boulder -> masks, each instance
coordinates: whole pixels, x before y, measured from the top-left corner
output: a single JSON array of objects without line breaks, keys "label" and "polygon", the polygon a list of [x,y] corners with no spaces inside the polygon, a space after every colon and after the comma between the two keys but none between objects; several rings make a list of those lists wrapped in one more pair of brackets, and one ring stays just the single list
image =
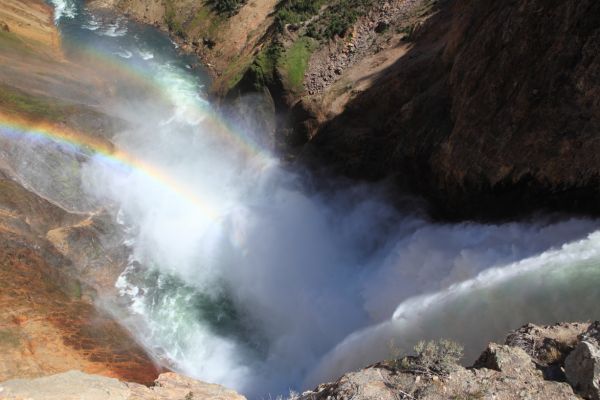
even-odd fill
[{"label": "boulder", "polygon": [[475,363],[474,368],[485,368],[503,372],[507,372],[523,370],[535,370],[535,366],[530,357],[523,349],[509,346],[490,343],[484,352],[483,352]]},{"label": "boulder", "polygon": [[600,400],[600,322],[595,322],[590,327],[587,332],[581,335],[581,340],[565,360],[565,371],[568,381],[578,393],[587,399],[594,400]]}]

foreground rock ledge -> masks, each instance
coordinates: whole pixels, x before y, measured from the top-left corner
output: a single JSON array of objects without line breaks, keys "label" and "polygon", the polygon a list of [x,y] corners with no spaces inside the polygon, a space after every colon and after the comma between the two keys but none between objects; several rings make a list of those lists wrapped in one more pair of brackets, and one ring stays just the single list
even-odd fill
[{"label": "foreground rock ledge", "polygon": [[[548,400],[579,399],[600,400],[600,321],[590,323],[560,323],[549,326],[526,325],[510,333],[503,345],[490,343],[472,367],[467,368],[453,363],[444,374],[407,369],[394,361],[382,362],[358,371],[346,373],[338,381],[322,384],[311,391],[291,395],[289,400],[399,400],[403,399],[436,400],[468,400],[485,399],[494,400],[541,399]],[[151,387],[96,375],[90,375],[76,370],[36,379],[17,379],[0,383],[0,399],[15,400],[191,400],[207,399],[222,400],[244,400],[243,396],[219,385],[205,383],[173,373],[162,373]]]},{"label": "foreground rock ledge", "polygon": [[153,386],[147,387],[139,384],[122,382],[117,379],[88,374],[74,370],[63,373],[35,379],[16,379],[0,383],[0,399],[15,400],[113,400],[197,400],[205,399],[224,400],[245,400],[245,398],[234,391],[215,384],[204,383],[175,373],[164,373],[160,375]]},{"label": "foreground rock ledge", "polygon": [[600,322],[588,323],[561,323],[549,326],[526,325],[510,333],[504,345],[490,343],[472,367],[466,368],[455,364],[447,375],[425,374],[407,370],[397,366],[392,362],[382,362],[356,372],[347,373],[335,382],[326,383],[295,397],[295,400],[385,400],[416,399],[423,400],[462,399],[466,400],[487,399],[492,400],[542,399],[546,400],[581,399],[600,400]]}]

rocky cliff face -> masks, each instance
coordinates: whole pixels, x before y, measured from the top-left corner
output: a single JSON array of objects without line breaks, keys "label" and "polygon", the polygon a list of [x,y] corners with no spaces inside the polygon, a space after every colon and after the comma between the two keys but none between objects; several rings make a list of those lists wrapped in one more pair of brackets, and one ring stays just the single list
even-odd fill
[{"label": "rocky cliff face", "polygon": [[[371,86],[375,76],[390,65],[407,51],[409,43],[405,40],[416,27],[432,13],[434,0],[392,0],[383,3],[371,0],[317,0],[253,1],[233,0],[205,1],[171,0],[167,1],[139,0],[92,0],[89,5],[98,8],[110,8],[168,31],[184,51],[197,54],[212,73],[210,92],[216,102],[220,102],[231,118],[265,135],[270,142],[287,156],[293,157],[324,121],[340,113],[347,102]],[[261,121],[254,127],[255,120]]]},{"label": "rocky cliff face", "polygon": [[393,176],[400,187],[415,191],[433,200],[436,210],[446,217],[499,217],[540,208],[553,208],[597,212],[599,203],[598,134],[600,126],[600,4],[593,1],[545,1],[527,0],[511,2],[461,0],[439,3],[437,12],[415,34],[410,50],[379,75],[372,86],[349,103],[344,112],[321,128],[310,145],[310,150],[322,162],[331,164],[337,171],[354,177],[373,179]]},{"label": "rocky cliff face", "polygon": [[[68,251],[59,251],[51,241],[46,238],[46,233],[54,228],[84,230],[87,237],[96,235],[91,225],[80,226],[84,216],[70,214],[24,188],[0,173],[0,302],[2,306],[0,314],[0,380],[40,376],[76,368],[87,371],[144,383],[152,382],[160,371],[145,352],[111,316],[96,309],[92,301],[93,296],[105,287],[102,283],[106,272],[119,267],[106,261],[102,268],[82,274],[79,268],[94,267],[94,261],[87,256],[75,257]],[[63,243],[73,249],[85,249],[78,240],[65,238]]]},{"label": "rocky cliff face", "polygon": [[[338,0],[329,2],[286,0],[278,6],[267,4],[249,17],[256,3],[239,1],[234,11],[219,14],[217,3],[198,3],[175,0],[158,4],[142,0],[112,1],[112,6],[170,29],[189,50],[201,55],[214,71],[213,92],[235,101],[252,91],[271,100],[254,102],[262,118],[275,121],[267,127],[282,151],[318,166],[329,165],[335,173],[372,181],[392,177],[398,190],[420,194],[431,200],[433,212],[445,218],[491,218],[512,216],[538,209],[552,209],[598,213],[599,207],[598,141],[596,137],[600,127],[599,87],[600,7],[595,1],[555,1],[523,0],[518,2],[397,0],[385,2]],[[244,26],[251,19],[255,28],[246,39],[233,41],[233,26]]]},{"label": "rocky cliff face", "polygon": [[[12,152],[14,143],[2,136],[0,140],[0,305],[0,380],[35,377],[76,369],[143,383],[152,383],[161,370],[145,352],[111,316],[95,307],[94,300],[98,293],[114,290],[114,282],[127,260],[118,232],[112,231],[103,212],[72,213],[49,201],[38,193],[24,187],[12,168],[23,158]],[[73,126],[84,124],[89,128],[97,122],[107,118],[84,104],[89,100],[94,77],[76,78],[83,68],[63,59],[58,44],[58,33],[54,27],[51,8],[42,0],[14,1],[8,0],[0,3],[0,41],[0,114]],[[58,191],[64,181],[58,179],[47,186]],[[62,175],[67,169],[56,166],[55,172]],[[108,243],[103,237],[111,236],[116,241]],[[48,163],[40,168],[50,168]],[[63,189],[74,190],[72,186]]]}]

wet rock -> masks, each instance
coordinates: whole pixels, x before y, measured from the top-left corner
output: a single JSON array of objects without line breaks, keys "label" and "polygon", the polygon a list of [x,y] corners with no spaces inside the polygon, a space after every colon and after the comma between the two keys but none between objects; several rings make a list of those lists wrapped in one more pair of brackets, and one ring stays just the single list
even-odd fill
[{"label": "wet rock", "polygon": [[586,341],[582,341],[569,356],[565,363],[565,370],[567,378],[569,382],[577,392],[587,399],[596,400],[600,399],[600,349],[596,344]]},{"label": "wet rock", "polygon": [[580,339],[582,340],[591,341],[595,341],[596,343],[600,343],[600,321],[596,321],[592,323],[591,323],[586,331],[580,335]]}]

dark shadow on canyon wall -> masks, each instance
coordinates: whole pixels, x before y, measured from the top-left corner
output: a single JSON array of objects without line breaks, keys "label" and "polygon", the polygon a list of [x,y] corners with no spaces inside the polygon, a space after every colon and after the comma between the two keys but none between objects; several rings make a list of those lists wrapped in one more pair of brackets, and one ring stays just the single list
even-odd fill
[{"label": "dark shadow on canyon wall", "polygon": [[494,219],[518,216],[536,210],[556,210],[599,214],[600,209],[600,2],[593,0],[523,0],[517,1],[459,0],[440,2],[437,11],[413,36],[411,50],[377,78],[373,86],[353,99],[343,113],[322,127],[304,150],[300,158],[312,165],[325,163],[336,173],[360,179],[375,180],[392,177],[398,190],[421,194],[432,202],[432,215],[446,219],[480,218]]}]

